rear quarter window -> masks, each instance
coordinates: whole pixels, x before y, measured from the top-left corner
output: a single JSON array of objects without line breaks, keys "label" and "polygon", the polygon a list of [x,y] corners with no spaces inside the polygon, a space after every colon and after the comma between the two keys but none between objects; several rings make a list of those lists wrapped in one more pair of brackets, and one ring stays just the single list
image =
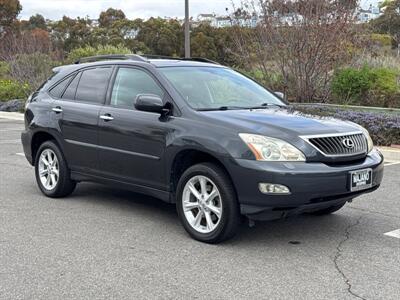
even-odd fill
[{"label": "rear quarter window", "polygon": [[66,99],[73,100],[75,99],[76,90],[79,82],[80,77],[80,73],[76,75],[75,76],[69,84],[67,88],[62,96],[62,99]]},{"label": "rear quarter window", "polygon": [[56,98],[61,98],[65,90],[72,78],[72,76],[70,76],[64,79],[49,90],[50,95]]}]

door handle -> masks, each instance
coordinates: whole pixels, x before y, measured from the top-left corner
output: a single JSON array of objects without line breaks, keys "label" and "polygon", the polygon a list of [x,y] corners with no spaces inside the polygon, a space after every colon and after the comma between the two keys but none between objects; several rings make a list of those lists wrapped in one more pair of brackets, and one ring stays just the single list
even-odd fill
[{"label": "door handle", "polygon": [[109,114],[103,114],[105,115],[101,115],[100,118],[105,121],[107,121],[105,122],[111,121],[115,119]]},{"label": "door handle", "polygon": [[59,106],[55,107],[53,107],[52,110],[53,112],[60,113],[63,111],[61,107]]}]

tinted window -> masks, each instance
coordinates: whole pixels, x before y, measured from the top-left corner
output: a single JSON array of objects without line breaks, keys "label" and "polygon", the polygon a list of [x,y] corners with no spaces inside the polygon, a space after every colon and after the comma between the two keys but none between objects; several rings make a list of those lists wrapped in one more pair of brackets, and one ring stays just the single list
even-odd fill
[{"label": "tinted window", "polygon": [[67,77],[67,78],[63,80],[60,82],[50,90],[50,94],[54,97],[59,98],[61,98],[62,95],[69,82],[71,79],[71,77]]},{"label": "tinted window", "polygon": [[83,71],[79,82],[77,90],[75,99],[81,101],[97,103],[103,103],[107,87],[112,70],[111,66],[106,68],[101,68],[91,69]]},{"label": "tinted window", "polygon": [[111,105],[127,107],[133,107],[134,100],[138,94],[153,94],[158,96],[163,97],[163,91],[155,81],[149,74],[144,71],[138,69],[128,68],[120,68],[118,72],[114,83],[111,100]]},{"label": "tinted window", "polygon": [[75,77],[70,83],[68,87],[65,91],[62,97],[64,99],[69,99],[73,100],[75,99],[76,89],[79,82],[80,74],[79,72],[79,74],[75,76]]}]

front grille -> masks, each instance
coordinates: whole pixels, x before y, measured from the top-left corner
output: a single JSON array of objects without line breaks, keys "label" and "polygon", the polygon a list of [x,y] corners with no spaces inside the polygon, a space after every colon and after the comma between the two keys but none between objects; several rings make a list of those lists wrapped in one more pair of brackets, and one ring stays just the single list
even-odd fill
[{"label": "front grille", "polygon": [[306,137],[309,143],[312,145],[325,155],[328,156],[349,156],[367,153],[367,149],[368,147],[366,137],[361,133],[357,133],[353,134],[333,135],[328,136]]}]

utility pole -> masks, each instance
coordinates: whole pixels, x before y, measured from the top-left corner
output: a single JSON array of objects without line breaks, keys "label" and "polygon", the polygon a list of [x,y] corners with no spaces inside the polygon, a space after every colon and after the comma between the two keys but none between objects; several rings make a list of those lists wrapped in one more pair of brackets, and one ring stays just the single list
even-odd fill
[{"label": "utility pole", "polygon": [[185,58],[190,58],[190,32],[189,13],[189,0],[185,0],[185,29],[184,27],[185,35]]}]

